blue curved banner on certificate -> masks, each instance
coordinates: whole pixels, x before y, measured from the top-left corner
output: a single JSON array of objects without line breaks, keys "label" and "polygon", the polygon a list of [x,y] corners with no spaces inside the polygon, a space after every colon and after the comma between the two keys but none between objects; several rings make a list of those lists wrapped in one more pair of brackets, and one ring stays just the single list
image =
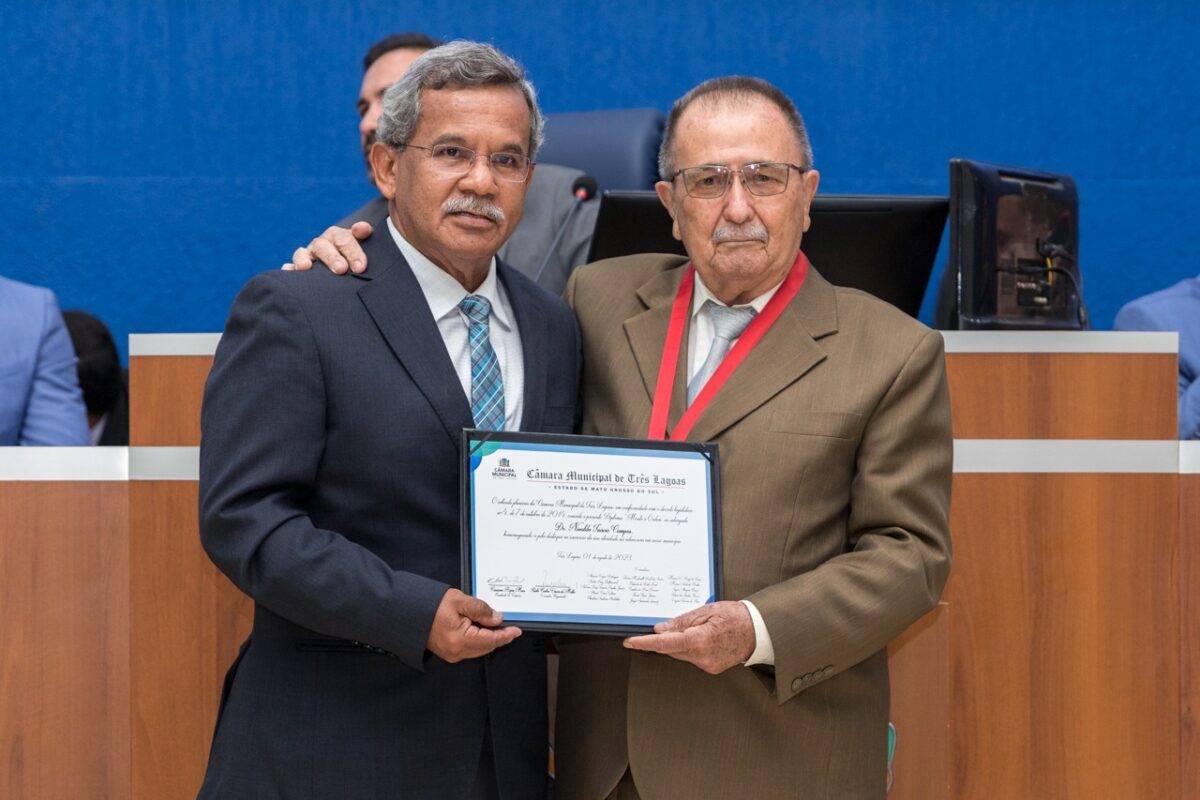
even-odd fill
[{"label": "blue curved banner on certificate", "polygon": [[467,524],[464,531],[464,580],[470,592],[504,614],[505,621],[533,629],[611,632],[640,631],[718,598],[720,588],[716,448],[710,445],[468,431],[465,465]]}]

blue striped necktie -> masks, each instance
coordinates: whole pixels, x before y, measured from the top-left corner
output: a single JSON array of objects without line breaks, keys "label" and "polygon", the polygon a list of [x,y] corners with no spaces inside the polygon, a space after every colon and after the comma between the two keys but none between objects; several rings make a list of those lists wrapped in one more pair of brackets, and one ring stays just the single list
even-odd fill
[{"label": "blue striped necktie", "polygon": [[489,301],[481,296],[469,295],[460,302],[459,307],[467,318],[471,371],[471,398],[473,418],[477,428],[489,430],[502,430],[505,421],[503,379],[498,360],[489,338],[489,319],[491,308]]}]

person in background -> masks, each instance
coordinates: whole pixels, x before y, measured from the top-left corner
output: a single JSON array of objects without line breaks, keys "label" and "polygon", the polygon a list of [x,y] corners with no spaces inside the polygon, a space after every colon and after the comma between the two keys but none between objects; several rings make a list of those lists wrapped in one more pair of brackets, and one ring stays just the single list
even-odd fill
[{"label": "person in background", "polygon": [[1121,308],[1114,321],[1114,329],[1122,331],[1175,331],[1179,332],[1178,375],[1178,435],[1181,440],[1200,440],[1200,380],[1196,379],[1200,371],[1200,276],[1182,281],[1172,286],[1131,301]]},{"label": "person in background", "polygon": [[104,446],[127,446],[129,442],[128,376],[121,365],[118,351],[110,331],[102,321],[87,312],[67,309],[62,315],[70,335],[78,361],[77,371],[86,406],[91,445]]},{"label": "person in background", "polygon": [[0,277],[0,446],[38,446],[51,445],[84,446],[89,443],[86,411],[76,372],[76,358],[54,294],[49,290]]},{"label": "person in background", "polygon": [[[554,294],[561,294],[571,271],[585,262],[600,202],[592,198],[577,205],[571,186],[584,174],[578,170],[551,164],[538,164],[527,191],[521,223],[498,254],[501,258]],[[384,91],[401,77],[417,57],[442,43],[423,33],[409,32],[388,36],[371,46],[363,59],[364,72],[358,102],[360,144],[365,160],[376,137]],[[317,257],[336,272],[345,272],[349,263],[319,237],[307,246],[297,249],[286,269],[294,265],[306,270]],[[370,230],[369,220],[385,212],[387,200],[378,196],[321,235],[343,240],[351,235],[347,230],[357,223],[364,230]],[[361,264],[348,266],[361,272]],[[372,175],[368,163],[368,179]]]}]

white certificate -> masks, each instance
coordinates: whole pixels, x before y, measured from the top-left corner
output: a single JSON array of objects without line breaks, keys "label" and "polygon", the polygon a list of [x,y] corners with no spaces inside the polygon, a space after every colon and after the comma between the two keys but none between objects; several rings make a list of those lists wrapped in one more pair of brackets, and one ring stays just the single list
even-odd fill
[{"label": "white certificate", "polygon": [[659,622],[720,598],[720,526],[716,445],[703,444],[468,430],[464,440],[463,575],[465,590],[502,612],[506,621],[529,629],[607,633],[643,632]]}]

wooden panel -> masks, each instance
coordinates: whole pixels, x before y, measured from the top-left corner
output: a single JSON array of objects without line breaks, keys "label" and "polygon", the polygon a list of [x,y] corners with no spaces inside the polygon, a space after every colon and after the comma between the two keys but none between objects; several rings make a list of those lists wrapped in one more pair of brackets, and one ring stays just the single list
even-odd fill
[{"label": "wooden panel", "polygon": [[1178,531],[1178,475],[959,475],[955,476],[952,524],[956,560],[945,598],[955,611],[951,640],[953,682],[952,731],[955,798],[1177,798],[1180,785]]},{"label": "wooden panel", "polygon": [[[1200,797],[1200,598],[1200,479],[1192,475],[1181,497],[1176,475],[1016,475],[956,474],[952,520],[956,560],[943,604],[890,647],[894,717],[899,728],[894,797],[998,798]],[[193,796],[202,777],[224,672],[249,628],[251,605],[212,567],[199,546],[194,482],[140,482],[131,488],[132,785],[135,798]],[[1135,354],[948,354],[957,438],[1172,439],[1175,434],[1175,356]],[[199,407],[211,357],[135,357],[131,362],[134,445],[198,445]],[[1191,531],[1180,546],[1180,514]]]},{"label": "wooden panel", "polygon": [[[1174,439],[1176,355],[1172,354],[988,354],[954,353],[947,355],[956,438],[1039,438]],[[199,444],[199,412],[204,383],[213,362],[211,356],[143,356],[131,358],[131,445],[192,446]]]},{"label": "wooden panel", "polygon": [[1181,626],[1180,635],[1181,673],[1181,752],[1182,788],[1180,798],[1200,798],[1200,475],[1186,474],[1180,477],[1180,543]]},{"label": "wooden panel", "polygon": [[200,442],[200,411],[204,385],[213,360],[212,356],[138,356],[130,358],[130,442],[132,446],[197,446]]},{"label": "wooden panel", "polygon": [[128,487],[122,482],[0,482],[0,798],[127,798],[130,790],[128,619]]},{"label": "wooden panel", "polygon": [[1174,439],[1176,435],[1176,391],[1177,371],[1175,354],[1002,354],[953,353],[946,355],[955,438],[1082,439]]},{"label": "wooden panel", "polygon": [[224,674],[249,630],[252,614],[251,602],[233,587],[208,559],[200,544],[197,517],[198,488],[196,482],[135,482],[130,487],[131,539],[132,755],[134,800],[195,796],[201,782],[209,750]]},{"label": "wooden panel", "polygon": [[950,608],[945,602],[940,604],[889,645],[889,668],[891,683],[891,705],[890,718],[897,731],[897,745],[893,764],[894,780],[889,796],[893,800],[940,800],[950,798],[950,686]]}]

